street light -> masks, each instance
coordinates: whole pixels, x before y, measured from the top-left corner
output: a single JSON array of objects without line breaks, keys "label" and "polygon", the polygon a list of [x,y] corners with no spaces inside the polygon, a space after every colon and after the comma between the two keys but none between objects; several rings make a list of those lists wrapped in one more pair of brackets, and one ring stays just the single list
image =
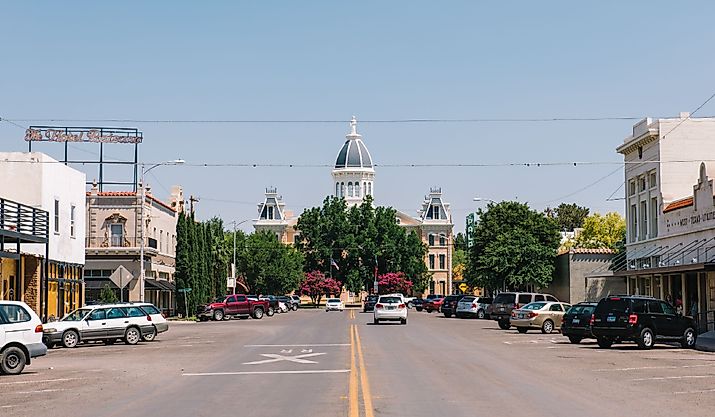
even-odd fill
[{"label": "street light", "polygon": [[233,224],[233,260],[231,273],[233,282],[233,294],[235,294],[236,286],[236,246],[236,238],[237,226],[242,224],[251,220],[252,219],[248,219],[238,222],[232,221],[228,224]]},{"label": "street light", "polygon": [[145,227],[144,220],[144,209],[146,197],[145,190],[145,175],[153,169],[159,166],[166,165],[181,165],[186,162],[182,159],[175,159],[177,160],[167,161],[155,164],[146,169],[146,165],[142,163],[141,168],[141,201],[140,214],[141,226],[140,231],[141,235],[140,240],[140,301],[145,302],[145,277],[144,254],[145,238],[144,231]]},{"label": "street light", "polygon": [[497,202],[491,199],[487,198],[478,197],[474,197],[472,201],[479,202],[487,201],[494,204],[498,204]]}]

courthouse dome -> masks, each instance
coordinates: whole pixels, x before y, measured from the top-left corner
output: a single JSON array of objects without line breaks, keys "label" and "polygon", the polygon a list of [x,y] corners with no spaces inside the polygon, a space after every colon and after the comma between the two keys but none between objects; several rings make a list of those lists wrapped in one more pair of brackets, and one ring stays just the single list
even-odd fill
[{"label": "courthouse dome", "polygon": [[346,137],[347,139],[338,154],[335,166],[336,169],[345,168],[373,168],[373,166],[370,154],[362,139],[361,135],[356,132],[357,121],[354,115],[350,123],[351,127],[351,132]]}]

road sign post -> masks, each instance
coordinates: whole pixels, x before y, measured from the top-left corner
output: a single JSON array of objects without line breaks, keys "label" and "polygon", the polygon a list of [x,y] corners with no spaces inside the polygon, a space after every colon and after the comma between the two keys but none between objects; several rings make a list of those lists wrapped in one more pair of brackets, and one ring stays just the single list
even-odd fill
[{"label": "road sign post", "polygon": [[190,317],[189,316],[188,310],[187,295],[185,295],[193,289],[190,288],[182,288],[184,289],[179,289],[178,291],[183,293],[184,295],[185,306],[186,318]]}]

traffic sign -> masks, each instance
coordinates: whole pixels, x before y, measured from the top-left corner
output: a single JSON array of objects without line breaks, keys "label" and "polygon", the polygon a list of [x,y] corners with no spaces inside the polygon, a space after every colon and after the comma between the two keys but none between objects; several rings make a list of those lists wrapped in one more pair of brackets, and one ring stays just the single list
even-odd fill
[{"label": "traffic sign", "polygon": [[191,292],[192,289],[190,288],[181,288],[183,289],[178,289],[178,292],[182,292],[186,293]]}]

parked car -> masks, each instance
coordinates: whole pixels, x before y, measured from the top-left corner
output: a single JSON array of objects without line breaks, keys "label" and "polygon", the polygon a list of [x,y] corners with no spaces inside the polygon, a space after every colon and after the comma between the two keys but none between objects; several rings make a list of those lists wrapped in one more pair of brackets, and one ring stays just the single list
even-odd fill
[{"label": "parked car", "polygon": [[33,358],[44,356],[47,352],[47,348],[43,343],[43,325],[36,313],[26,303],[14,301],[0,301],[0,374],[16,375],[22,373],[26,365],[30,365]]},{"label": "parked car", "polygon": [[422,311],[423,309],[424,299],[423,299],[420,297],[416,297],[412,302],[413,308],[414,308],[418,311]]},{"label": "parked car", "polygon": [[291,310],[295,311],[299,308],[298,307],[293,301],[291,297],[287,296],[277,296],[277,299],[281,302],[283,302],[286,306],[287,310]]},{"label": "parked car", "polygon": [[455,315],[460,318],[477,317],[475,318],[483,319],[487,317],[487,310],[491,304],[492,299],[487,297],[479,297],[466,295],[458,302]]},{"label": "parked car", "polygon": [[200,321],[205,321],[212,320],[219,321],[233,317],[252,317],[256,319],[261,319],[268,310],[269,306],[268,301],[262,300],[254,300],[243,294],[233,294],[228,296],[219,297],[212,303],[197,306],[197,316]]},{"label": "parked car", "polygon": [[266,315],[270,317],[274,315],[275,313],[279,313],[283,312],[281,309],[279,304],[280,302],[276,296],[272,295],[263,295],[258,298],[259,300],[268,302],[268,307],[266,311]]},{"label": "parked car", "polygon": [[123,303],[121,304],[103,304],[86,307],[75,310],[60,320],[48,323],[44,327],[43,341],[49,349],[60,344],[66,348],[75,348],[80,342],[95,341],[102,341],[108,344],[112,344],[119,338],[129,345],[135,345],[144,338],[149,337],[156,329],[153,323],[152,316],[137,305]]},{"label": "parked car", "polygon": [[147,334],[143,334],[142,339],[145,341],[151,341],[155,340],[156,336],[161,333],[168,331],[169,327],[169,323],[164,316],[157,307],[150,303],[129,303],[139,307],[149,316],[154,327],[153,331]]},{"label": "parked car", "polygon": [[326,301],[326,312],[331,311],[342,311],[344,310],[344,306],[343,302],[339,299],[335,298],[331,298]]},{"label": "parked car", "polygon": [[408,297],[401,293],[394,293],[390,294],[384,294],[390,296],[395,296],[400,297],[402,302],[408,307],[406,308],[412,308],[414,301],[417,297]]},{"label": "parked car", "polygon": [[561,330],[562,335],[568,337],[570,342],[574,344],[580,343],[584,338],[594,338],[591,329],[590,320],[596,307],[597,303],[587,302],[583,302],[572,306],[564,315]]},{"label": "parked car", "polygon": [[292,301],[293,305],[297,306],[295,308],[296,311],[300,306],[301,304],[301,301],[300,296],[296,295],[291,295],[290,297]]},{"label": "parked car", "polygon": [[542,333],[549,334],[561,328],[563,317],[567,309],[571,307],[569,304],[557,302],[550,302],[540,301],[527,304],[518,309],[512,310],[511,321],[511,325],[516,327],[519,333],[525,333],[530,329],[540,329]]},{"label": "parked car", "polygon": [[696,323],[691,317],[687,317],[677,314],[674,307],[665,301],[650,297],[627,295],[625,296],[610,296],[599,301],[592,316],[591,325],[591,330],[601,348],[608,348],[614,343],[625,341],[635,341],[641,349],[650,349],[658,341],[680,341],[682,348],[692,348],[697,340]]},{"label": "parked car", "polygon": [[457,304],[466,295],[460,294],[454,294],[448,296],[444,298],[443,302],[440,308],[440,312],[442,312],[445,317],[449,318],[456,314]]},{"label": "parked car", "polygon": [[440,298],[434,298],[426,300],[425,301],[423,305],[424,310],[429,313],[433,311],[437,311],[439,312],[444,300],[444,296]]},{"label": "parked car", "polygon": [[375,304],[376,304],[379,297],[378,295],[370,294],[365,299],[363,303],[363,312],[367,312],[374,311]]},{"label": "parked car", "polygon": [[548,294],[521,292],[504,292],[499,294],[494,299],[489,314],[490,318],[498,322],[500,328],[506,330],[511,327],[510,321],[512,310],[533,302],[545,301],[550,302],[559,302],[557,298]]},{"label": "parked car", "polygon": [[382,321],[399,321],[403,325],[407,324],[408,309],[402,298],[394,295],[384,295],[379,297],[374,310],[374,324],[378,324]]}]

